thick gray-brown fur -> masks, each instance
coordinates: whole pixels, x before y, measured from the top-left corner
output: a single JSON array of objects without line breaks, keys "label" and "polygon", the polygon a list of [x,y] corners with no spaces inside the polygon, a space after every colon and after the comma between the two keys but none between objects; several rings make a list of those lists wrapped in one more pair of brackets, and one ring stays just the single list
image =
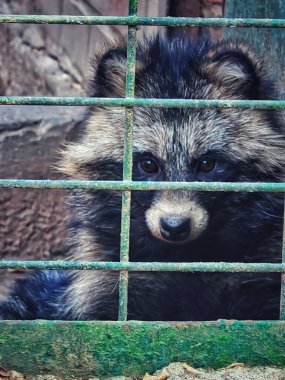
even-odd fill
[{"label": "thick gray-brown fur", "polygon": [[[275,111],[244,109],[206,109],[136,108],[134,118],[134,153],[133,180],[162,181],[284,181],[284,130]],[[130,250],[130,261],[147,261],[186,262],[198,261],[281,262],[283,198],[281,194],[253,193],[214,193],[183,191],[134,191],[132,197]],[[137,50],[136,77],[136,96],[146,98],[221,99],[267,99],[271,97],[270,87],[263,73],[261,61],[243,44],[231,41],[222,41],[216,44],[206,41],[192,42],[184,37],[167,38],[158,35],[140,40]],[[129,319],[152,320],[211,320],[221,318],[248,319],[278,319],[280,288],[280,274],[129,273]],[[118,312],[118,273],[82,271],[69,275],[59,272],[41,272],[14,290],[10,300],[0,306],[0,315],[5,318],[116,319]],[[87,114],[85,124],[77,141],[67,144],[63,151],[59,169],[71,179],[121,180],[124,139],[124,108],[92,107]],[[69,200],[74,212],[71,232],[74,249],[72,260],[119,260],[121,193],[114,191],[89,191],[75,190]],[[95,60],[89,85],[88,96],[109,97],[125,97],[126,46],[123,42],[110,47]],[[161,232],[161,218],[174,218],[191,220],[191,232],[182,242],[169,242]],[[48,301],[29,314],[26,299],[33,304],[34,294],[40,286],[49,291],[53,298],[53,312]],[[147,160],[156,165],[156,171],[147,174],[141,169]],[[206,163],[214,166],[209,170],[200,169]],[[32,290],[27,289],[32,280],[37,284]]]}]

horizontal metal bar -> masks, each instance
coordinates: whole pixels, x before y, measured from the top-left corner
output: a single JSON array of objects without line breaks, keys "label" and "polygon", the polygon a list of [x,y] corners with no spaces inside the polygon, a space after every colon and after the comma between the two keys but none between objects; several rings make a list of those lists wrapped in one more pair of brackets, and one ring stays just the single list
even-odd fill
[{"label": "horizontal metal bar", "polygon": [[209,100],[201,99],[168,99],[132,98],[99,98],[77,97],[52,97],[0,96],[0,105],[43,105],[66,106],[96,106],[127,107],[131,106],[146,107],[150,107],[193,108],[240,108],[263,109],[285,109],[285,100],[219,100],[213,99]]},{"label": "horizontal metal bar", "polygon": [[127,16],[82,16],[60,15],[0,15],[0,23],[17,23],[40,24],[55,24],[96,25],[131,25],[160,26],[194,26],[198,27],[202,26],[213,27],[246,27],[285,28],[285,19],[267,19],[245,18],[209,18],[173,17],[149,17]]},{"label": "horizontal metal bar", "polygon": [[0,179],[0,187],[9,188],[27,188],[40,189],[44,188],[55,189],[76,189],[99,190],[116,190],[120,191],[129,190],[182,190],[205,191],[236,191],[259,192],[285,192],[285,182],[279,183],[249,182],[158,182],[136,181],[91,181],[69,180],[43,180],[9,179]]},{"label": "horizontal metal bar", "polygon": [[138,272],[143,271],[147,271],[156,272],[161,271],[192,272],[254,272],[263,273],[272,272],[285,273],[285,263],[238,263],[216,262],[203,262],[181,263],[157,262],[90,262],[68,261],[59,260],[57,261],[0,261],[0,269],[22,269],[26,270],[31,269],[72,270],[97,270],[120,271],[134,271]]},{"label": "horizontal metal bar", "polygon": [[79,321],[70,322],[66,321],[0,321],[0,340],[1,366],[8,369],[12,369],[28,375],[47,374],[54,374],[63,379],[100,377],[104,378],[112,376],[141,377],[147,372],[151,373],[174,361],[186,362],[195,367],[214,368],[221,368],[236,362],[241,362],[247,365],[268,365],[285,366],[285,322],[275,321],[230,321],[222,320],[210,322],[147,322],[131,321],[127,322]]}]

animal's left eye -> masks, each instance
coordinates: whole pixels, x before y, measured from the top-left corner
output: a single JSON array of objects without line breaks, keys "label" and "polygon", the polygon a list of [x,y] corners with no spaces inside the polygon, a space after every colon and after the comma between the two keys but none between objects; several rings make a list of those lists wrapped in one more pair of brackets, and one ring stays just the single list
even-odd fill
[{"label": "animal's left eye", "polygon": [[214,170],[216,166],[216,162],[214,159],[208,158],[203,158],[198,162],[197,167],[197,171],[200,172],[208,173]]}]

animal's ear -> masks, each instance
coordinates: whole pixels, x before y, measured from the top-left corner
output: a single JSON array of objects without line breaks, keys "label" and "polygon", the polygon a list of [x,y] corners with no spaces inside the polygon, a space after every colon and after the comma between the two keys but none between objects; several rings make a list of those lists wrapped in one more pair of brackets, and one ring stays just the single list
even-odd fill
[{"label": "animal's ear", "polygon": [[249,49],[243,45],[230,43],[219,45],[211,49],[206,53],[202,70],[204,75],[215,85],[221,95],[231,97],[256,99],[263,95],[262,86],[263,78],[261,61],[252,54]]},{"label": "animal's ear", "polygon": [[126,68],[127,54],[125,45],[120,47],[111,48],[107,50],[99,56],[95,56],[91,62],[92,66],[92,75],[91,79],[89,83],[89,87],[88,92],[89,96],[102,97],[125,97],[125,86]]}]

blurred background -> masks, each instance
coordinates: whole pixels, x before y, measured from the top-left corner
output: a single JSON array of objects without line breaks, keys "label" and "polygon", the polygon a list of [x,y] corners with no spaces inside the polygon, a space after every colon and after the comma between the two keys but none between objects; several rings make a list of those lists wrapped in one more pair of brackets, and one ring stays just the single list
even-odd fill
[{"label": "blurred background", "polygon": [[[126,26],[45,25],[0,24],[0,95],[63,96],[82,96],[88,71],[89,60],[106,41],[126,36],[127,30]],[[0,178],[49,179],[61,178],[53,168],[57,161],[59,148],[66,138],[70,139],[82,122],[84,110],[80,107],[8,106],[0,106]],[[68,256],[69,248],[67,241],[67,222],[70,217],[64,198],[65,192],[57,190],[0,189],[0,259],[14,260],[59,259]],[[285,18],[285,5],[283,0],[185,0],[139,0],[139,16],[237,17]],[[223,30],[219,28],[168,28],[160,27],[162,33],[184,33],[195,39],[203,35],[217,41],[223,35],[245,39],[260,55],[265,55],[268,69],[279,85],[276,90],[277,96],[284,98],[284,62],[285,56],[284,31],[280,29],[262,29],[234,28]],[[77,15],[128,15],[128,0],[0,0],[0,14],[54,14]],[[1,271],[0,278],[2,284],[5,288],[9,281],[22,275],[16,271],[10,273]],[[144,30],[154,29],[145,27]]]}]

